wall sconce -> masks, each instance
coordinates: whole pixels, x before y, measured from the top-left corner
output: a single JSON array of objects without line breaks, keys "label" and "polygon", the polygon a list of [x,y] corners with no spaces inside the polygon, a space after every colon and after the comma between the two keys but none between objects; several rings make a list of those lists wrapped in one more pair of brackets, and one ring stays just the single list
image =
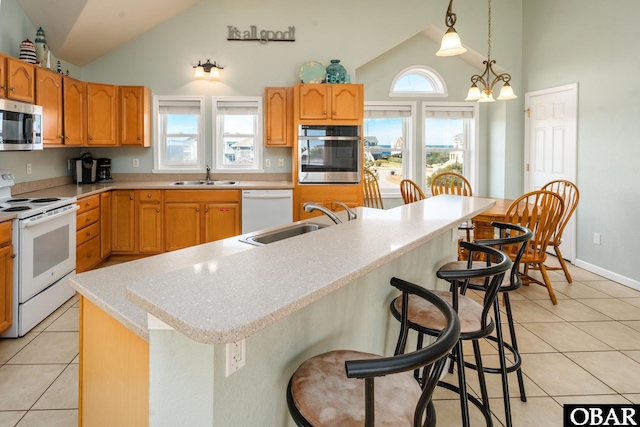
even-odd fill
[{"label": "wall sconce", "polygon": [[215,62],[215,60],[212,64],[208,58],[204,64],[198,61],[198,65],[194,66],[194,77],[198,79],[216,79],[220,77],[220,70],[224,68]]}]

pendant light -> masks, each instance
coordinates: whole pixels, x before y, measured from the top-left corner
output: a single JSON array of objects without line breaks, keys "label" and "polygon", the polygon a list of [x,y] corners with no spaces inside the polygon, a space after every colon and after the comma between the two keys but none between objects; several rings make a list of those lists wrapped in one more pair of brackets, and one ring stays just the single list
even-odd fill
[{"label": "pendant light", "polygon": [[[493,89],[497,82],[501,81],[504,82],[497,100],[509,100],[517,98],[510,84],[511,76],[507,73],[498,74],[493,70],[493,66],[497,62],[491,59],[491,0],[488,0],[488,51],[487,60],[483,61],[485,68],[483,75],[472,75],[471,80],[472,84],[465,100],[469,101],[488,102],[494,102],[493,93]],[[478,84],[482,85],[482,91],[479,87]]]},{"label": "pendant light", "polygon": [[440,50],[435,54],[438,56],[454,56],[464,53],[468,50],[462,46],[460,38],[455,29],[453,28],[456,22],[456,14],[452,12],[452,4],[453,0],[450,0],[445,19],[445,23],[448,29],[442,39]]}]

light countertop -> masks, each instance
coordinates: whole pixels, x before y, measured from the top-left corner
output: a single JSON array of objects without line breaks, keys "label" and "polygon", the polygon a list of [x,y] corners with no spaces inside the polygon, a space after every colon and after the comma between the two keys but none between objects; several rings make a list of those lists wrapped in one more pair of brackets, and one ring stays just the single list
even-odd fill
[{"label": "light countertop", "polygon": [[[440,196],[388,210],[357,208],[358,219],[260,247],[240,242],[239,236],[71,276],[71,284],[81,294],[138,335],[148,340],[146,312],[151,314],[195,341],[206,343],[225,343],[238,341],[303,308],[326,295],[457,226],[461,222],[491,207],[495,202],[491,199],[471,197]],[[325,216],[311,221],[329,223]]]}]

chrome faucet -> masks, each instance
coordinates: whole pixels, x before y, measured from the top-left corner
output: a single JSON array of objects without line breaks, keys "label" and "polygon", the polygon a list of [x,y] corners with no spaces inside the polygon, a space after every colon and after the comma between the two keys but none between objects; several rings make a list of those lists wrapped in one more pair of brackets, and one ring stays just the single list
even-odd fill
[{"label": "chrome faucet", "polygon": [[210,174],[211,170],[209,166],[207,164],[206,166],[206,174],[205,181],[208,182],[212,179],[210,179]]},{"label": "chrome faucet", "polygon": [[357,214],[348,207],[345,203],[336,201],[335,204],[339,205],[345,209],[347,211],[348,215],[348,221],[354,220],[357,219]]},{"label": "chrome faucet", "polygon": [[335,214],[335,213],[328,209],[313,202],[308,202],[303,205],[303,209],[307,212],[312,212],[316,210],[320,211],[326,215],[336,224],[340,224],[343,222]]}]

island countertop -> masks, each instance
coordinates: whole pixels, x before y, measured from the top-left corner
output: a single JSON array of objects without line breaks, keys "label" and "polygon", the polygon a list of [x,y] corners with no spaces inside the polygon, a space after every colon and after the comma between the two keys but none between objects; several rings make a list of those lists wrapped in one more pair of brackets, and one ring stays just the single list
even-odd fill
[{"label": "island countertop", "polygon": [[357,208],[358,219],[260,247],[253,247],[240,241],[238,236],[207,244],[72,276],[71,283],[75,289],[141,337],[148,339],[146,312],[149,313],[195,341],[213,344],[239,341],[320,299],[324,296],[450,230],[456,230],[457,224],[491,207],[495,202],[491,199],[473,197],[440,196],[388,210]]}]

